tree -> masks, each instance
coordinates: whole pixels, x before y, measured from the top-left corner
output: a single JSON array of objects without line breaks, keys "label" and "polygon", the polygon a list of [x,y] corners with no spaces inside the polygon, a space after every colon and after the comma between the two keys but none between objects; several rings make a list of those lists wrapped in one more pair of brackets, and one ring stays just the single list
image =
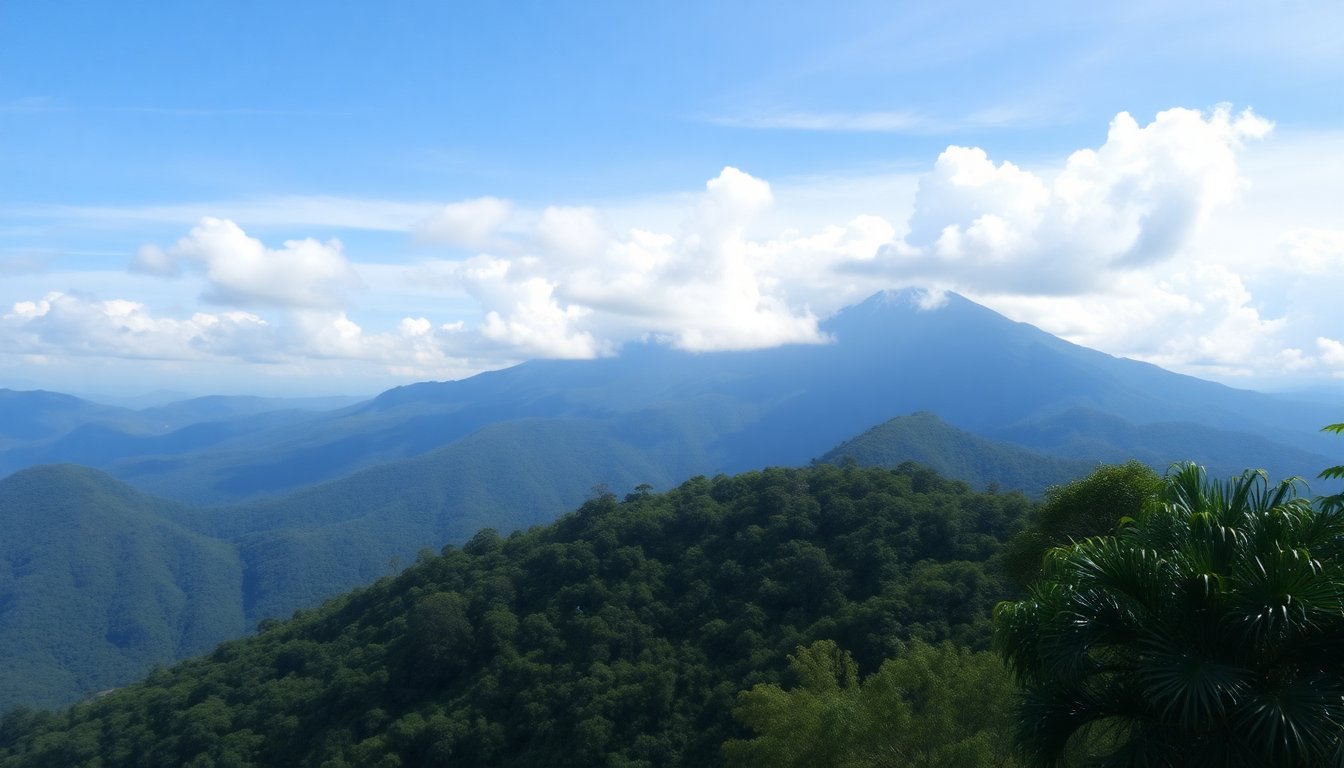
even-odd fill
[{"label": "tree", "polygon": [[1012,684],[998,659],[990,652],[974,652],[945,642],[936,646],[914,640],[899,657],[885,661],[879,670],[859,683],[856,662],[833,642],[826,639],[798,649],[789,666],[799,684],[788,691],[775,684],[760,684],[740,694],[733,714],[756,732],[755,738],[724,743],[725,763],[734,768],[769,765],[773,768],[1004,768],[1015,765],[1009,742]]},{"label": "tree", "polygon": [[1008,575],[1020,583],[1029,583],[1039,576],[1043,554],[1049,549],[1093,536],[1110,534],[1121,520],[1138,515],[1157,493],[1162,485],[1161,477],[1148,466],[1133,459],[1123,464],[1101,465],[1088,476],[1047,489],[1044,503],[1033,516],[1031,523],[1005,546],[1003,562]]},{"label": "tree", "polygon": [[1248,472],[1223,484],[1209,481],[1201,467],[1185,465],[1168,472],[1157,500],[1136,519],[1122,523],[1115,535],[1091,538],[1048,552],[1042,576],[1024,600],[998,605],[995,617],[995,642],[1024,691],[1017,741],[1034,765],[1092,765],[1344,766],[1344,513],[1336,506],[1314,506],[1299,495],[1297,478],[1272,485],[1263,471]]}]

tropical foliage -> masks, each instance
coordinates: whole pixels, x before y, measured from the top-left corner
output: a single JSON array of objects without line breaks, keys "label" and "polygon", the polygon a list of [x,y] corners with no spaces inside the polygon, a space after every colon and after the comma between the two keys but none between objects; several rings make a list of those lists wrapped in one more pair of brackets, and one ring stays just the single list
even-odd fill
[{"label": "tropical foliage", "polygon": [[1137,519],[1123,521],[1115,535],[1092,537],[1049,552],[1041,578],[1024,600],[999,605],[995,617],[996,642],[1025,692],[1017,738],[1032,762],[1039,765],[1344,766],[1344,513],[1337,507],[1318,507],[1301,496],[1297,479],[1272,484],[1263,472],[1249,472],[1224,483],[1210,481],[1200,467],[1188,465],[1172,469],[1154,500]]},{"label": "tropical foliage", "polygon": [[[1339,479],[1344,479],[1344,465],[1335,465],[1327,468],[1320,473],[1320,478]],[[1337,423],[1325,426],[1322,430],[1338,434],[1344,433],[1344,423]]]}]

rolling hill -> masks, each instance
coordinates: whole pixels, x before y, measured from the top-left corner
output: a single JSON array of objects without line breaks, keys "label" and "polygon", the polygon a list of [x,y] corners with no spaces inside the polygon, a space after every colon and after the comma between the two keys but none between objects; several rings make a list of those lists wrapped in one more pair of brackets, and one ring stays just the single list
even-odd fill
[{"label": "rolling hill", "polygon": [[65,465],[30,468],[0,481],[0,699],[0,710],[16,704],[54,706],[75,697],[120,685],[147,672],[154,664],[203,652],[246,629],[240,595],[244,565],[232,545],[188,530],[173,521],[183,512],[182,505],[142,494],[95,470]]},{"label": "rolling hill", "polygon": [[925,412],[896,418],[872,428],[832,449],[819,458],[820,462],[839,464],[852,460],[860,466],[895,467],[910,460],[944,475],[961,480],[980,490],[989,487],[1016,489],[1038,498],[1051,486],[1064,483],[1082,476],[1095,468],[1096,462],[1083,459],[1068,459],[1037,452],[1009,443],[988,440],[951,426],[933,414]]}]

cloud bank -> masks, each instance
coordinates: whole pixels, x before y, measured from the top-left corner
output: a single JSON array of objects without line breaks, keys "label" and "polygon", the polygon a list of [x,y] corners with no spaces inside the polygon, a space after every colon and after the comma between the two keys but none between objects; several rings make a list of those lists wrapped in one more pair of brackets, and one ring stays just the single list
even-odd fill
[{"label": "cloud bank", "polygon": [[[181,317],[130,298],[100,299],[59,292],[18,302],[0,320],[0,353],[96,355],[182,360],[229,359],[292,365],[307,360],[346,360],[412,379],[454,376],[534,357],[586,358],[617,353],[623,343],[645,339],[697,352],[827,342],[820,320],[882,288],[917,286],[956,291],[1079,343],[1208,376],[1271,375],[1288,371],[1344,372],[1344,346],[1323,317],[1297,322],[1287,311],[1269,312],[1260,296],[1285,291],[1286,279],[1308,280],[1330,274],[1344,262],[1344,232],[1307,220],[1274,235],[1274,253],[1231,258],[1207,246],[1207,232],[1227,223],[1249,188],[1240,161],[1251,145],[1271,135],[1273,124],[1251,111],[1219,107],[1207,112],[1172,108],[1144,125],[1127,113],[1116,115],[1099,147],[1080,149],[1044,168],[1027,168],[974,147],[948,146],[920,179],[908,220],[896,221],[863,212],[811,231],[762,231],[762,222],[780,218],[775,191],[766,180],[727,166],[661,221],[679,221],[678,226],[616,226],[602,209],[586,206],[531,207],[487,196],[446,204],[423,220],[410,234],[422,256],[371,287],[359,272],[390,274],[387,264],[360,266],[337,240],[291,239],[270,247],[231,220],[207,217],[171,247],[144,246],[132,266],[140,273],[199,286],[204,308]],[[1273,258],[1279,280],[1237,266]]]}]

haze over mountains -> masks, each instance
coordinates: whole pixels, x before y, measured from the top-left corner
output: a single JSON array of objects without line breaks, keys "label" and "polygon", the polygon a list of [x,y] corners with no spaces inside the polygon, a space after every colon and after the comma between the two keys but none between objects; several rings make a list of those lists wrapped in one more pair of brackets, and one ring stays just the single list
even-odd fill
[{"label": "haze over mountains", "polygon": [[[956,296],[931,309],[921,293],[882,293],[835,316],[823,326],[833,343],[695,355],[651,343],[629,347],[612,359],[536,361],[454,382],[415,384],[335,410],[312,410],[313,403],[243,398],[207,398],[137,411],[50,393],[0,391],[0,473],[44,464],[79,464],[99,471],[70,467],[31,469],[0,480],[0,552],[0,635],[67,620],[19,608],[59,603],[88,578],[135,588],[129,607],[83,634],[86,653],[71,649],[41,661],[54,671],[40,687],[5,679],[11,703],[53,704],[133,678],[152,660],[178,657],[387,573],[422,549],[464,542],[483,526],[508,531],[549,521],[602,486],[623,494],[642,484],[665,489],[689,477],[822,460],[881,464],[916,458],[980,487],[990,482],[1035,493],[1101,462],[1138,458],[1161,469],[1176,459],[1201,462],[1217,475],[1262,466],[1274,476],[1315,475],[1336,447],[1318,428],[1339,418],[1325,405],[1234,389],[1078,347]],[[40,512],[58,499],[84,499],[77,513]],[[111,564],[82,578],[72,564],[83,560]],[[36,653],[34,645],[17,644],[5,654]],[[220,606],[222,613],[199,617],[199,605]],[[117,532],[140,530],[131,549]],[[12,655],[0,670],[30,664]],[[34,562],[55,570],[37,577]]]}]

